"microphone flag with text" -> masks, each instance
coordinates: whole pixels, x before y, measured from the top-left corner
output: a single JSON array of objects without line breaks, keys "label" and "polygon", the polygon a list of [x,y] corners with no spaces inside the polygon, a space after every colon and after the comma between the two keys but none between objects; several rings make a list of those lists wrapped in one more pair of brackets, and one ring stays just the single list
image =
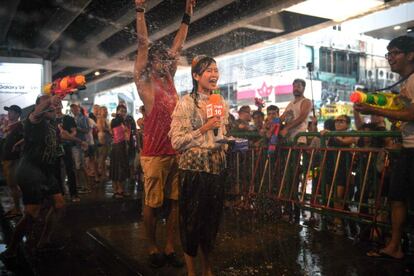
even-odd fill
[{"label": "microphone flag with text", "polygon": [[[223,104],[219,89],[215,89],[212,93],[209,98],[209,102],[206,107],[207,117],[208,119],[216,116],[218,117],[222,117],[223,115]],[[214,131],[214,135],[217,136],[218,134],[218,128],[214,128],[213,131]]]}]

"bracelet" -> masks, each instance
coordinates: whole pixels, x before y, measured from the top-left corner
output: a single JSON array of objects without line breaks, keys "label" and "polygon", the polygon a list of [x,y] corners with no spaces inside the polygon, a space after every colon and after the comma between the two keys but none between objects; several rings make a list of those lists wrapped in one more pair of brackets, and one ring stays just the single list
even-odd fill
[{"label": "bracelet", "polygon": [[191,17],[188,13],[184,13],[182,20],[182,23],[188,25],[190,25]]},{"label": "bracelet", "polygon": [[145,8],[140,6],[136,6],[135,9],[136,12],[139,13],[145,13]]}]

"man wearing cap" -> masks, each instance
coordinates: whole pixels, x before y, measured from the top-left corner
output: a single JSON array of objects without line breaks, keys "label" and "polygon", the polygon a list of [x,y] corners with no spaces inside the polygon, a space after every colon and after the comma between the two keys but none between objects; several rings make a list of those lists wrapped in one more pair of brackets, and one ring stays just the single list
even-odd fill
[{"label": "man wearing cap", "polygon": [[20,107],[16,105],[12,105],[8,107],[4,107],[4,110],[8,111],[8,118],[9,122],[6,131],[6,138],[4,139],[2,152],[3,168],[4,175],[8,186],[10,190],[14,205],[12,209],[5,213],[4,217],[9,218],[21,215],[21,211],[20,204],[21,193],[14,176],[14,171],[17,163],[20,157],[20,148],[16,145],[19,141],[23,139],[23,126],[19,119],[21,115],[22,111]]},{"label": "man wearing cap", "polygon": [[414,37],[405,36],[401,36],[391,40],[387,47],[388,51],[386,57],[390,66],[392,71],[399,74],[401,78],[400,91],[400,99],[405,103],[405,107],[401,110],[392,110],[382,109],[363,104],[354,104],[355,110],[364,114],[370,114],[382,116],[402,122],[401,128],[403,143],[400,156],[395,168],[398,168],[398,172],[394,174],[389,189],[388,197],[391,203],[392,237],[388,244],[382,249],[368,252],[367,255],[371,257],[375,257],[401,260],[404,256],[401,245],[401,240],[403,229],[407,214],[408,204],[413,204],[414,200],[414,98]]}]

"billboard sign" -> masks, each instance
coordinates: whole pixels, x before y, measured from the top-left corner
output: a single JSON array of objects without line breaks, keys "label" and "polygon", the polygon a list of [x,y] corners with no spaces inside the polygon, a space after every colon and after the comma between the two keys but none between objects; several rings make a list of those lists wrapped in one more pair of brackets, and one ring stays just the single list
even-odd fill
[{"label": "billboard sign", "polygon": [[23,108],[34,104],[37,97],[41,92],[42,86],[43,64],[23,63],[4,63],[0,62],[0,113],[5,112],[3,107],[15,104]]}]

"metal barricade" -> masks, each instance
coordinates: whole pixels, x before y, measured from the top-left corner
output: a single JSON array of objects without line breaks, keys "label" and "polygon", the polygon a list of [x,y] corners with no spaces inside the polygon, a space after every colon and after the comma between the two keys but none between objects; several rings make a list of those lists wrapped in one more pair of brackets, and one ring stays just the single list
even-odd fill
[{"label": "metal barricade", "polygon": [[318,133],[301,133],[295,138],[295,142],[301,137],[316,137],[320,139],[321,148],[313,148],[308,146],[288,145],[279,146],[275,154],[270,156],[267,152],[267,147],[251,147],[247,153],[235,153],[235,167],[232,168],[235,175],[234,192],[239,195],[262,195],[282,203],[286,202],[315,211],[364,221],[370,223],[377,223],[377,219],[380,213],[387,209],[384,190],[389,185],[390,173],[390,151],[378,148],[342,148],[326,147],[326,142],[329,137],[373,137],[377,138],[400,137],[400,132],[329,132],[322,136]]}]

